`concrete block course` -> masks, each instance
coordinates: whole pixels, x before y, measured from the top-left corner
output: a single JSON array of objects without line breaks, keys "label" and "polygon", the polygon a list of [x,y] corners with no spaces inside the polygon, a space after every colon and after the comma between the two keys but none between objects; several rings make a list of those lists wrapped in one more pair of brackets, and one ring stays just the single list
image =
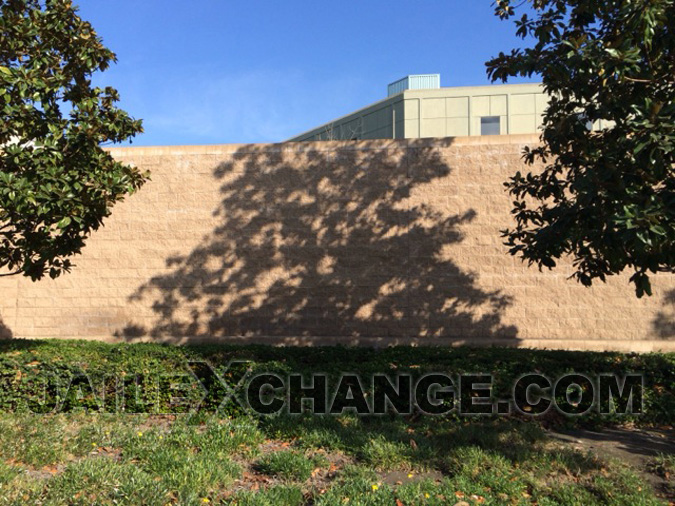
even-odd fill
[{"label": "concrete block course", "polygon": [[306,345],[334,344],[380,346],[395,344],[451,346],[465,344],[632,351],[675,350],[675,275],[661,274],[654,277],[654,297],[637,300],[625,274],[587,289],[569,279],[570,265],[541,273],[507,254],[498,231],[511,225],[510,202],[502,183],[517,170],[527,170],[521,159],[522,147],[539,142],[534,135],[211,146],[116,148],[109,150],[117,159],[152,171],[152,180],[138,193],[117,206],[103,228],[91,236],[71,275],[35,283],[18,277],[0,277],[0,337],[71,338],[135,341],[301,344]]}]

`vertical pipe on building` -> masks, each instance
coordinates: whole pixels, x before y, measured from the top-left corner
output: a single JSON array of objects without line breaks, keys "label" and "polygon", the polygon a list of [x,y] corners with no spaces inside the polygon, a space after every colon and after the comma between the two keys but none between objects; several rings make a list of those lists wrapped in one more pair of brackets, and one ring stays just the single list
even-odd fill
[{"label": "vertical pipe on building", "polygon": [[392,139],[396,139],[396,115],[395,104],[392,104]]},{"label": "vertical pipe on building", "polygon": [[[507,97],[506,102],[506,130],[505,134],[508,135],[510,132],[510,121],[511,117],[510,115],[510,111],[511,93],[507,93],[506,96]],[[536,103],[535,105],[535,114],[536,112]]]}]

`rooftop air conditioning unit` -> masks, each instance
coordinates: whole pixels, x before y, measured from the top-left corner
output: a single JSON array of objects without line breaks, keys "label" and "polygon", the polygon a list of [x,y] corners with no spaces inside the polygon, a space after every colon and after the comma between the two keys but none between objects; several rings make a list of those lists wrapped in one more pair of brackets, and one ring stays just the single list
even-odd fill
[{"label": "rooftop air conditioning unit", "polygon": [[425,89],[436,89],[440,88],[440,74],[420,74],[418,75],[410,75],[391,83],[388,86],[388,97],[398,94],[406,90]]}]

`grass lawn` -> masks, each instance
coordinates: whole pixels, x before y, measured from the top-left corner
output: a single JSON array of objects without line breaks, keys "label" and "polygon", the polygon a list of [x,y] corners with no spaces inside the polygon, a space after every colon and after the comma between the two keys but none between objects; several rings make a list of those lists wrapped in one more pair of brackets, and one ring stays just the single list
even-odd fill
[{"label": "grass lawn", "polygon": [[[581,449],[550,436],[549,429],[600,428],[620,423],[629,426],[672,427],[675,417],[675,354],[628,355],[617,353],[586,353],[501,349],[472,349],[394,348],[386,349],[234,347],[216,346],[107,345],[99,343],[11,340],[0,344],[0,504],[115,504],[368,505],[579,504],[667,504],[674,496],[675,457],[668,452],[652,457],[642,469],[620,459]],[[388,414],[379,416],[288,414],[261,417],[232,404],[195,415],[167,412],[177,392],[159,388],[134,391],[135,406],[149,406],[148,413],[106,412],[97,396],[106,390],[107,378],[186,372],[188,359],[208,361],[224,377],[237,376],[230,360],[247,360],[247,369],[281,374],[323,372],[336,377],[341,372],[357,372],[362,375],[385,372],[491,372],[495,378],[495,395],[508,391],[513,380],[526,372],[541,371],[553,377],[573,371],[589,374],[640,372],[645,375],[644,414],[629,417],[593,415],[572,418],[554,414],[536,418],[522,415],[480,417]],[[68,412],[32,413],[26,402],[38,399],[45,371],[60,379],[86,374],[93,388],[54,388],[59,402]],[[181,396],[199,395],[186,387]],[[655,489],[653,477],[664,485]]]}]

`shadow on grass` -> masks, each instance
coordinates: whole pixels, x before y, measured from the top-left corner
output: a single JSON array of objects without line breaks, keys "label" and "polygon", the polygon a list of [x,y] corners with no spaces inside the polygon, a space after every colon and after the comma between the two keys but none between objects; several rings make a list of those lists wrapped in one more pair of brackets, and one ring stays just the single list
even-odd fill
[{"label": "shadow on grass", "polygon": [[185,338],[268,337],[292,338],[429,337],[517,339],[517,328],[502,323],[502,313],[512,299],[498,290],[485,290],[476,284],[476,275],[455,264],[447,249],[463,240],[461,227],[475,220],[476,213],[468,208],[450,212],[456,191],[443,178],[453,171],[438,151],[423,144],[393,144],[387,149],[372,149],[356,144],[325,145],[312,143],[304,150],[298,147],[246,145],[214,170],[214,188],[223,198],[213,215],[218,224],[190,253],[167,260],[167,273],[155,277],[139,287],[131,299],[149,304],[157,317],[151,328],[133,321],[116,334],[130,341],[147,335],[165,342],[179,342]]},{"label": "shadow on grass", "polygon": [[408,466],[418,469],[436,469],[447,475],[458,473],[463,464],[462,457],[472,453],[488,460],[481,465],[488,465],[491,457],[501,458],[517,466],[552,460],[558,465],[581,473],[600,469],[604,464],[592,455],[575,451],[559,445],[551,446],[545,432],[536,424],[504,419],[459,421],[455,419],[427,417],[414,422],[402,417],[370,417],[362,418],[319,416],[293,417],[284,416],[268,419],[262,424],[267,435],[294,440],[294,444],[301,447],[337,450],[351,455],[375,469],[386,470]]}]

